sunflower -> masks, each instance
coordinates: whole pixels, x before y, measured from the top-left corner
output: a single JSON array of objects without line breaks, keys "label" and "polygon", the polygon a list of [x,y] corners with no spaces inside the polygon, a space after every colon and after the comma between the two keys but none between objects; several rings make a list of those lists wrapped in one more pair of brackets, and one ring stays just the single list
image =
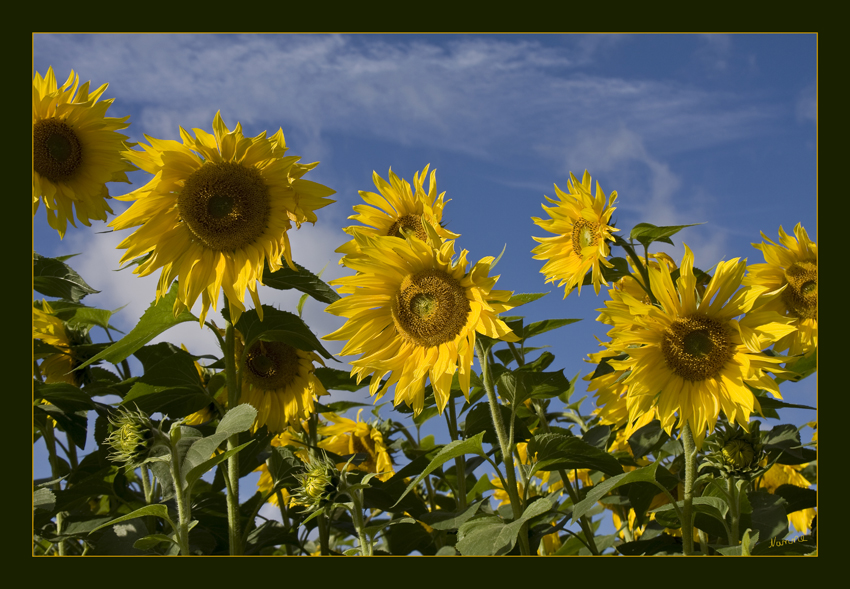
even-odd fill
[{"label": "sunflower", "polygon": [[738,259],[721,262],[702,296],[697,288],[691,250],[685,245],[685,256],[675,285],[665,264],[649,268],[651,290],[660,303],[657,307],[622,292],[620,297],[626,308],[608,306],[608,315],[615,327],[609,333],[613,340],[604,344],[612,354],[628,354],[626,359],[608,361],[612,369],[630,372],[621,382],[625,386],[629,420],[633,422],[654,409],[662,427],[671,435],[673,426],[688,423],[700,447],[707,428],[713,432],[720,410],[724,412],[730,423],[737,422],[746,429],[751,412],[760,410],[757,399],[748,386],[768,390],[774,397],[781,398],[777,384],[766,372],[781,372],[777,365],[786,359],[765,354],[761,351],[794,330],[791,319],[757,307],[779,294],[763,286],[739,289],[747,263]]},{"label": "sunflower", "polygon": [[[370,394],[381,397],[391,385],[396,384],[394,403],[406,402],[418,414],[423,410],[425,381],[429,374],[440,413],[444,409],[449,397],[453,375],[458,371],[461,390],[468,396],[472,360],[476,333],[511,342],[519,340],[496,315],[511,308],[509,291],[492,290],[498,278],[488,276],[493,257],[482,258],[468,273],[467,249],[454,262],[454,241],[448,240],[435,247],[409,235],[403,240],[392,237],[372,236],[357,232],[354,236],[361,253],[344,256],[343,264],[359,273],[330,282],[341,287],[340,292],[352,294],[326,307],[327,312],[349,319],[340,329],[323,337],[330,340],[348,340],[341,355],[362,354],[359,359],[352,361],[352,374],[360,381],[371,374]],[[381,387],[381,379],[388,375],[387,381]]]},{"label": "sunflower", "polygon": [[562,192],[556,184],[555,189],[560,201],[544,197],[556,206],[552,207],[542,206],[552,219],[531,218],[535,223],[555,236],[532,239],[542,244],[533,249],[534,259],[548,260],[541,271],[547,278],[546,283],[560,281],[559,286],[565,286],[565,298],[577,284],[580,295],[582,283],[587,272],[592,269],[592,279],[595,291],[598,295],[601,284],[607,284],[602,275],[600,265],[613,266],[606,259],[611,250],[605,240],[613,241],[612,232],[619,231],[609,225],[617,195],[616,191],[611,192],[606,206],[606,197],[597,181],[595,197],[591,195],[591,177],[585,170],[581,184],[571,172],[567,193]]},{"label": "sunflower", "polygon": [[167,292],[173,280],[179,279],[179,290],[173,313],[189,308],[202,296],[201,325],[211,305],[215,310],[222,287],[230,305],[231,318],[234,324],[244,310],[245,288],[249,292],[262,319],[257,283],[261,284],[265,263],[273,273],[282,267],[281,257],[293,269],[288,233],[293,220],[298,228],[304,222],[316,223],[315,210],[334,202],[326,197],[335,192],[324,186],[300,178],[318,164],[297,164],[298,156],[283,156],[287,150],[282,129],[268,139],[264,133],[252,138],[243,136],[240,124],[231,133],[217,112],[213,122],[214,135],[195,128],[195,139],[180,127],[182,142],[146,137],[150,143],[143,152],[129,151],[124,154],[141,168],[155,176],[147,185],[117,199],[136,201],[129,209],[109,224],[116,230],[142,226],[117,247],[127,250],[120,263],[151,253],[133,272],[144,276],[162,268],[157,294],[157,300]]},{"label": "sunflower", "polygon": [[[363,191],[358,192],[366,204],[354,206],[355,215],[348,217],[366,226],[353,226],[343,229],[347,233],[361,232],[373,236],[388,236],[403,237],[402,230],[408,230],[422,241],[427,241],[427,233],[426,225],[433,229],[441,239],[455,239],[460,236],[441,227],[443,208],[448,201],[444,200],[445,191],[437,195],[435,175],[437,170],[431,172],[427,193],[423,187],[424,179],[428,174],[429,164],[420,172],[414,174],[413,191],[409,184],[389,170],[389,182],[385,181],[373,170],[373,181],[380,194]],[[345,254],[357,253],[357,245],[354,239],[337,248],[337,252]]]},{"label": "sunflower", "polygon": [[[756,481],[756,489],[762,489],[774,494],[780,486],[788,484],[808,489],[812,484],[798,472],[808,467],[808,463],[792,466],[775,463],[763,476]],[[807,508],[793,512],[787,515],[789,521],[796,531],[806,534],[811,528],[812,521],[816,515],[816,508]]]},{"label": "sunflower", "polygon": [[321,382],[315,375],[314,362],[324,363],[316,353],[295,348],[283,342],[255,341],[246,352],[241,334],[237,331],[236,351],[242,384],[240,402],[250,404],[258,411],[254,427],[258,429],[265,425],[274,433],[284,432],[289,427],[300,428],[300,422],[314,412],[314,398],[328,394]]},{"label": "sunflower", "polygon": [[78,387],[88,380],[89,369],[73,372],[84,360],[75,356],[72,349],[75,345],[91,343],[90,338],[72,328],[68,328],[65,322],[54,315],[53,309],[47,301],[42,301],[42,309],[33,306],[33,340],[39,340],[57,349],[59,353],[34,353],[34,360],[43,360],[38,368],[46,383],[64,382]]},{"label": "sunflower", "polygon": [[798,223],[794,229],[794,236],[788,236],[780,226],[779,231],[781,245],[775,243],[762,234],[763,239],[769,243],[753,244],[755,248],[761,250],[767,263],[751,265],[742,284],[764,286],[773,291],[786,286],[781,296],[772,301],[766,308],[795,319],[797,330],[785,336],[774,344],[774,351],[779,352],[787,350],[790,355],[808,354],[817,348],[818,326],[817,300],[818,294],[817,245],[810,240],[805,229]]},{"label": "sunflower", "polygon": [[365,454],[368,458],[358,466],[361,471],[379,473],[378,478],[383,481],[388,480],[394,473],[392,461],[380,431],[371,425],[360,421],[360,415],[363,409],[359,409],[356,421],[330,413],[325,413],[324,417],[331,421],[333,425],[326,425],[318,428],[317,433],[329,437],[318,442],[319,447],[341,456],[358,453]]},{"label": "sunflower", "polygon": [[90,226],[90,219],[106,221],[108,213],[113,212],[106,201],[109,197],[106,182],[129,182],[126,172],[136,169],[122,157],[122,151],[128,147],[125,141],[128,137],[117,132],[128,127],[127,118],[105,117],[106,112],[114,99],[98,100],[109,85],[107,83],[89,93],[89,81],[79,86],[79,76],[72,70],[65,84],[59,88],[51,66],[43,79],[37,71],[33,83],[33,166],[32,189],[33,217],[36,213],[41,200],[45,203],[49,225],[63,238],[69,221],[75,228],[74,211],[75,206],[77,219],[85,225]]}]

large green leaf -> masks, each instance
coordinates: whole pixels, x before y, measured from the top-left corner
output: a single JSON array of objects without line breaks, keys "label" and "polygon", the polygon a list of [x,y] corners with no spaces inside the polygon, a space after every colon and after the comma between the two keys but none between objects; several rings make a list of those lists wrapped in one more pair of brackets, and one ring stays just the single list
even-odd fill
[{"label": "large green leaf", "polygon": [[574,506],[573,517],[574,522],[591,510],[600,499],[612,490],[631,483],[643,482],[655,484],[661,492],[666,488],[658,482],[658,471],[665,470],[657,461],[647,466],[628,473],[617,475],[589,488],[584,499]]},{"label": "large green leaf", "polygon": [[513,406],[517,406],[530,398],[547,398],[554,397],[569,390],[570,382],[564,375],[562,370],[557,372],[529,372],[521,370],[503,372],[497,382],[497,389],[501,397],[505,399]]},{"label": "large green leaf", "polygon": [[504,554],[510,551],[516,543],[518,535],[523,524],[532,519],[548,512],[552,507],[552,500],[544,497],[535,501],[528,506],[520,517],[510,523],[506,523],[500,518],[496,516],[486,516],[468,521],[459,527],[457,549],[462,555],[491,555]]},{"label": "large green leaf", "polygon": [[33,289],[46,296],[61,298],[77,302],[89,294],[94,294],[99,292],[88,285],[75,271],[58,259],[45,257],[33,252]]},{"label": "large green leaf", "polygon": [[[299,349],[307,351],[316,351],[329,360],[333,356],[325,349],[301,318],[294,314],[262,304],[263,320],[260,320],[255,308],[242,313],[236,326],[245,338],[245,344],[248,349],[257,341],[280,341]],[[227,320],[228,316],[224,310],[223,314]]]},{"label": "large green leaf", "polygon": [[278,271],[271,273],[266,263],[262,281],[264,285],[280,290],[294,289],[309,295],[320,302],[332,303],[341,298],[332,288],[311,272],[298,264],[294,263],[298,270],[294,271],[285,265]]},{"label": "large green leaf", "polygon": [[536,434],[529,443],[527,450],[530,456],[536,456],[537,461],[533,469],[533,473],[541,470],[547,471],[581,469],[588,469],[597,470],[612,476],[623,472],[622,468],[616,458],[606,452],[591,445],[579,438],[556,433]]},{"label": "large green leaf", "polygon": [[700,223],[674,226],[658,226],[648,223],[639,223],[631,230],[630,239],[636,239],[642,244],[646,246],[655,241],[660,241],[672,245],[674,243],[668,238],[685,228],[704,224]]},{"label": "large green leaf", "polygon": [[198,320],[193,314],[185,310],[175,317],[173,311],[174,303],[177,298],[178,285],[176,281],[167,294],[157,302],[153,303],[145,312],[136,326],[123,338],[78,367],[77,370],[99,360],[103,360],[115,364],[119,363],[141,348],[157,336],[174,326],[187,321]]},{"label": "large green leaf", "polygon": [[167,506],[160,504],[156,504],[154,505],[148,505],[123,516],[110,521],[93,529],[90,533],[98,530],[118,523],[137,518],[147,516],[155,516],[166,520],[173,529],[176,529],[168,514]]},{"label": "large green leaf", "polygon": [[369,380],[365,380],[358,384],[356,377],[352,377],[349,372],[325,367],[320,367],[315,370],[314,374],[320,381],[326,390],[343,390],[353,392],[361,389],[369,384]]},{"label": "large green leaf", "polygon": [[796,359],[792,359],[785,365],[785,369],[789,370],[792,374],[778,375],[775,379],[778,384],[787,380],[797,382],[809,376],[817,371],[817,349],[814,352],[806,356]]},{"label": "large green leaf", "polygon": [[524,339],[528,339],[546,332],[580,321],[582,319],[549,319],[545,320],[539,321],[530,324],[524,327],[521,333],[517,333],[518,336]]},{"label": "large green leaf", "polygon": [[93,409],[95,406],[88,394],[82,391],[78,388],[70,384],[60,382],[56,383],[46,384],[34,381],[33,388],[34,400],[42,399],[58,407],[66,412],[73,412],[83,410]]},{"label": "large green leaf", "polygon": [[136,382],[124,398],[121,404],[128,407],[136,408],[149,415],[158,412],[173,418],[184,417],[200,410],[209,405],[210,399],[202,387],[172,386],[156,386],[141,382]]},{"label": "large green leaf", "polygon": [[409,484],[404,492],[395,503],[396,505],[411,491],[418,485],[420,481],[447,461],[459,456],[467,454],[474,454],[483,456],[482,439],[485,433],[482,432],[470,439],[454,441],[442,448],[423,471]]},{"label": "large green leaf", "polygon": [[[114,311],[93,308],[77,302],[63,301],[51,301],[50,304],[54,316],[66,322],[73,327],[84,328],[86,331],[93,326],[98,326],[106,329],[110,328],[109,321]],[[43,310],[43,304],[39,301],[35,301],[34,306]]]},{"label": "large green leaf", "polygon": [[512,295],[508,303],[510,305],[513,307],[517,307],[534,301],[539,299],[550,293],[547,292],[545,293],[519,293]]}]

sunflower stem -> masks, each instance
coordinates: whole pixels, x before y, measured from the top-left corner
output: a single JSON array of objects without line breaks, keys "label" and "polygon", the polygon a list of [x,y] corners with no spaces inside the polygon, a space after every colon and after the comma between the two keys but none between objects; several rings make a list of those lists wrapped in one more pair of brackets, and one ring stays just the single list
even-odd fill
[{"label": "sunflower stem", "polygon": [[729,537],[728,542],[730,546],[737,546],[739,542],[740,507],[740,494],[733,478],[727,478],[727,487],[730,498],[730,509],[731,529],[729,529]]},{"label": "sunflower stem", "polygon": [[[51,471],[54,479],[59,478],[58,458],[56,454],[56,448],[55,431],[52,424],[51,418],[47,417],[47,427],[42,431],[48,452],[49,462],[51,465]],[[56,516],[56,532],[57,536],[61,534],[63,527],[65,516],[65,512],[58,512]],[[65,541],[60,539],[58,543],[58,553],[61,557],[65,555]],[[60,482],[56,482],[53,486],[54,491],[61,491],[61,486]]]},{"label": "sunflower stem", "polygon": [[[491,410],[491,414],[502,454],[502,460],[505,467],[507,478],[507,486],[506,491],[509,496],[514,519],[519,519],[523,511],[523,506],[517,491],[517,485],[513,458],[512,441],[508,438],[502,418],[499,404],[495,394],[489,367],[488,353],[484,350],[480,339],[477,339],[475,346],[482,372],[482,378]],[[518,535],[521,554],[530,555],[530,548],[527,535],[527,524],[523,524]]]},{"label": "sunflower stem", "polygon": [[[647,265],[644,264],[634,250],[633,246],[624,241],[619,244],[625,250],[638,269],[641,276],[642,280],[638,280],[633,274],[632,276],[647,294],[650,298],[651,303],[654,305],[658,302],[651,290],[648,270]],[[644,246],[645,258],[643,258],[648,260],[648,250],[646,246]]]},{"label": "sunflower stem", "polygon": [[363,516],[362,501],[362,489],[358,489],[349,494],[353,504],[352,515],[353,523],[357,531],[360,544],[361,556],[372,556],[372,546],[365,532],[365,524]]},{"label": "sunflower stem", "polygon": [[176,533],[181,555],[190,555],[188,536],[188,526],[191,519],[191,506],[188,495],[184,495],[183,481],[181,475],[177,449],[174,441],[171,442],[171,456],[170,463],[176,503],[178,508],[178,525]]},{"label": "sunflower stem", "polygon": [[[239,494],[239,456],[237,452],[227,459],[227,468],[225,474],[229,479],[227,498],[229,545],[231,555],[242,555],[242,537],[240,533]],[[239,397],[235,360],[235,329],[232,322],[228,320],[226,327],[224,356],[226,383],[228,395],[227,411],[237,406]],[[238,446],[238,433],[228,437],[227,444],[228,452]],[[225,295],[223,304],[228,307],[228,301]]]},{"label": "sunflower stem", "polygon": [[[466,500],[466,485],[465,462],[463,456],[455,457],[455,466],[457,481],[457,496],[456,501],[460,510],[465,510],[467,505]],[[457,425],[457,420],[455,404],[455,399],[451,396],[448,403],[448,413],[446,417],[450,437],[453,442],[458,440]]]},{"label": "sunflower stem", "polygon": [[686,421],[682,431],[682,439],[684,448],[685,468],[684,499],[683,498],[682,521],[683,553],[686,555],[694,555],[693,526],[693,489],[696,476],[696,448],[692,433],[688,422]]}]

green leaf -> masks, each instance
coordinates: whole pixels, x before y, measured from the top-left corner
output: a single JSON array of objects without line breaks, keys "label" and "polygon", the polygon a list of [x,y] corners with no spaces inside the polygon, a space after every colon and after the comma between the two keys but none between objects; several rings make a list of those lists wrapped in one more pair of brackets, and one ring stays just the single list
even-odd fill
[{"label": "green leaf", "polygon": [[[615,282],[623,277],[631,275],[631,269],[625,259],[621,257],[614,257],[607,260],[612,264],[611,268],[600,264],[600,270],[605,281],[610,282]],[[593,285],[593,275],[592,270],[587,272],[582,283],[583,286]]]},{"label": "green leaf", "polygon": [[75,369],[79,370],[92,363],[102,359],[115,365],[133,354],[157,336],[174,326],[187,321],[193,320],[198,321],[197,317],[185,310],[175,317],[173,311],[174,302],[177,298],[178,285],[176,281],[167,294],[147,309],[136,326],[123,338]]},{"label": "green leaf", "polygon": [[33,288],[42,295],[66,299],[77,302],[89,294],[100,293],[88,285],[75,271],[58,259],[45,257],[33,252]]},{"label": "green leaf", "polygon": [[752,513],[742,515],[740,527],[744,530],[748,527],[759,532],[761,538],[783,538],[787,534],[788,524],[785,499],[780,496],[771,494],[764,491],[747,492],[747,497],[752,508]]},{"label": "green leaf", "polygon": [[516,543],[517,537],[524,523],[551,510],[552,504],[550,498],[541,498],[529,505],[520,517],[513,522],[507,523],[497,516],[486,516],[468,521],[459,527],[456,549],[463,555],[493,555],[504,554],[510,551]]},{"label": "green leaf", "polygon": [[[226,460],[231,456],[239,452],[254,442],[256,440],[249,440],[249,441],[223,453],[216,455],[192,468],[185,474],[186,488],[190,489],[197,480],[204,474],[220,463]],[[184,465],[188,460],[189,456],[187,454],[187,461],[184,461]],[[195,449],[194,444],[190,452]],[[214,434],[215,437],[220,434]],[[205,438],[202,442],[208,438]]]},{"label": "green leaf", "polygon": [[51,490],[44,488],[36,490],[33,494],[33,508],[49,512],[54,509],[56,501],[56,496]]},{"label": "green leaf", "polygon": [[536,434],[529,444],[527,450],[530,456],[537,456],[537,461],[533,467],[532,474],[540,470],[549,471],[559,470],[588,469],[597,470],[611,476],[617,475],[623,472],[622,468],[616,458],[606,452],[591,445],[579,438],[556,433]]},{"label": "green leaf", "polygon": [[[256,309],[250,309],[242,314],[236,326],[244,336],[246,349],[250,349],[252,345],[258,341],[280,341],[299,349],[307,351],[316,351],[329,360],[333,356],[325,349],[301,318],[294,314],[262,304],[263,320],[259,319]],[[222,310],[225,318],[229,318],[229,314],[225,315],[226,310]]]},{"label": "green leaf", "polygon": [[805,509],[814,508],[817,506],[817,491],[789,484],[783,484],[776,489],[774,494],[782,497],[786,502],[785,508],[787,515],[797,511]]},{"label": "green leaf", "polygon": [[666,442],[669,437],[666,433],[660,426],[660,420],[653,420],[653,421],[635,431],[627,441],[633,453],[634,458],[640,458],[656,450]]},{"label": "green leaf", "polygon": [[165,542],[177,545],[177,542],[172,537],[162,534],[154,534],[142,538],[138,540],[136,540],[133,546],[138,549],[146,551],[154,548],[158,545]]},{"label": "green leaf", "polygon": [[138,409],[149,415],[159,412],[172,418],[184,417],[202,409],[210,404],[210,399],[201,387],[188,387],[156,386],[141,382],[136,382],[124,398],[121,405]]},{"label": "green leaf", "polygon": [[227,436],[249,430],[256,419],[257,411],[253,406],[247,403],[243,403],[229,410],[221,421],[216,429],[216,433],[225,433]]},{"label": "green leaf", "polygon": [[[728,505],[724,500],[717,497],[693,497],[692,504],[694,513],[703,513],[720,521],[725,524],[725,518],[728,511]],[[673,505],[668,503],[652,511],[656,514],[656,519],[660,524],[670,528],[678,528],[682,526],[675,513]],[[684,501],[678,501],[677,505],[680,509],[684,506]]]},{"label": "green leaf", "polygon": [[[463,425],[463,433],[465,438],[471,438],[478,434],[484,434],[483,441],[494,446],[498,446],[498,439],[492,418],[492,414],[488,403],[484,402],[475,405],[467,414],[466,419]],[[515,424],[514,441],[524,441],[532,436],[526,425],[520,420],[516,420]],[[510,424],[511,414],[510,408],[500,404],[498,407],[504,424]]]},{"label": "green leaf", "polygon": [[521,293],[512,295],[512,296],[508,302],[508,304],[514,308],[537,300],[549,294],[549,292],[544,293]]},{"label": "green leaf", "polygon": [[785,375],[777,376],[775,379],[778,384],[787,380],[797,382],[813,374],[817,369],[817,349],[813,353],[798,359],[789,361],[784,368],[791,371],[794,375]]},{"label": "green leaf", "polygon": [[317,367],[314,373],[326,390],[341,390],[353,392],[361,389],[369,384],[368,379],[358,383],[356,378],[351,376],[349,372],[325,367]]},{"label": "green leaf", "polygon": [[630,239],[636,239],[646,247],[654,241],[659,241],[673,245],[672,241],[669,237],[688,227],[700,225],[705,223],[701,223],[673,226],[658,226],[648,223],[639,223],[631,230]]},{"label": "green leaf", "polygon": [[632,483],[639,482],[643,482],[655,484],[661,490],[665,490],[663,486],[657,481],[657,471],[664,468],[657,461],[647,466],[631,472],[612,477],[588,489],[585,499],[584,499],[574,506],[573,513],[573,522],[577,521],[580,517],[590,511],[601,498],[611,491],[622,486]]},{"label": "green leaf", "polygon": [[276,486],[289,488],[287,487],[298,486],[298,481],[295,475],[304,469],[300,460],[296,457],[292,451],[287,448],[273,447],[268,462],[268,468]]},{"label": "green leaf", "polygon": [[442,510],[437,510],[423,515],[420,520],[437,530],[456,530],[464,523],[473,517],[484,503],[482,500],[471,505],[461,512],[445,512]]},{"label": "green leaf", "polygon": [[148,505],[123,516],[106,523],[93,529],[90,533],[109,526],[122,522],[146,516],[155,516],[164,519],[173,529],[177,529],[169,517],[167,507],[161,504],[155,504],[153,505]]},{"label": "green leaf", "polygon": [[500,396],[505,399],[513,406],[518,406],[528,398],[549,398],[557,396],[569,390],[570,382],[564,375],[562,370],[555,372],[529,372],[520,369],[513,371],[506,371],[499,378],[497,382],[497,388]]},{"label": "green leaf", "polygon": [[[54,316],[66,322],[73,327],[83,327],[86,331],[93,326],[97,326],[107,329],[110,327],[108,322],[114,311],[110,311],[89,307],[81,303],[65,301],[51,301],[50,304]],[[41,301],[34,301],[34,306],[43,310],[43,305]]]},{"label": "green leaf", "polygon": [[78,388],[70,384],[61,382],[46,384],[40,382],[34,381],[33,388],[34,400],[42,399],[58,407],[64,411],[72,413],[76,411],[93,409],[95,406],[88,394],[82,391]]},{"label": "green leaf", "polygon": [[420,481],[447,461],[459,456],[467,454],[475,454],[483,456],[482,439],[485,432],[481,432],[473,438],[454,441],[442,448],[423,471],[410,483],[404,492],[399,498],[394,505],[396,505],[412,490],[416,487]]},{"label": "green leaf", "polygon": [[516,334],[523,339],[527,339],[564,326],[581,321],[581,319],[548,319],[529,324],[521,332]]},{"label": "green leaf", "polygon": [[274,273],[270,272],[267,263],[264,272],[262,281],[264,285],[280,290],[294,289],[304,293],[321,302],[330,304],[341,298],[332,288],[311,272],[298,264],[294,263],[298,270],[294,271],[286,265]]}]

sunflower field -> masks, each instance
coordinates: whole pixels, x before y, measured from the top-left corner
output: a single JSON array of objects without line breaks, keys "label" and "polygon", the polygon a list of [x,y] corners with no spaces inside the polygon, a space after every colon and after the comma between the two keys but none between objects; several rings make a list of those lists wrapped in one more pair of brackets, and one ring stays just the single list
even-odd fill
[{"label": "sunflower field", "polygon": [[[783,399],[802,379],[816,379],[818,330],[818,246],[803,226],[764,228],[749,250],[700,268],[689,245],[678,260],[658,247],[686,243],[695,224],[617,226],[615,211],[624,201],[602,176],[576,169],[539,198],[542,212],[511,229],[532,236],[537,245],[527,256],[540,281],[520,289],[508,274],[496,272],[501,256],[472,257],[461,233],[476,220],[447,217],[452,206],[426,161],[407,180],[383,164],[360,193],[336,250],[342,275],[325,281],[320,268],[306,268],[293,235],[310,232],[340,195],[314,179],[317,166],[292,153],[282,130],[252,136],[219,111],[206,128],[172,128],[175,139],[128,140],[129,120],[106,115],[114,101],[72,72],[62,84],[52,69],[33,75],[33,211],[67,242],[79,223],[121,234],[121,279],[128,290],[140,289],[140,277],[158,277],[148,308],[125,334],[114,328],[115,311],[86,304],[99,287],[75,268],[74,250],[50,258],[33,250],[32,369],[34,472],[32,517],[34,555],[462,555],[817,555],[817,420],[814,400]],[[562,298],[565,310],[582,292],[595,300],[605,337],[587,343],[584,371],[569,377],[541,335],[569,338],[574,319],[529,320],[524,313],[543,297]],[[218,342],[216,354],[200,353],[167,333],[180,324]],[[310,329],[304,307],[320,307],[337,321],[334,331]],[[276,291],[297,292],[297,305],[269,305]],[[783,418],[789,409],[808,413],[805,422]],[[130,172],[147,179],[121,192]],[[127,203],[117,215],[109,205]]]}]

